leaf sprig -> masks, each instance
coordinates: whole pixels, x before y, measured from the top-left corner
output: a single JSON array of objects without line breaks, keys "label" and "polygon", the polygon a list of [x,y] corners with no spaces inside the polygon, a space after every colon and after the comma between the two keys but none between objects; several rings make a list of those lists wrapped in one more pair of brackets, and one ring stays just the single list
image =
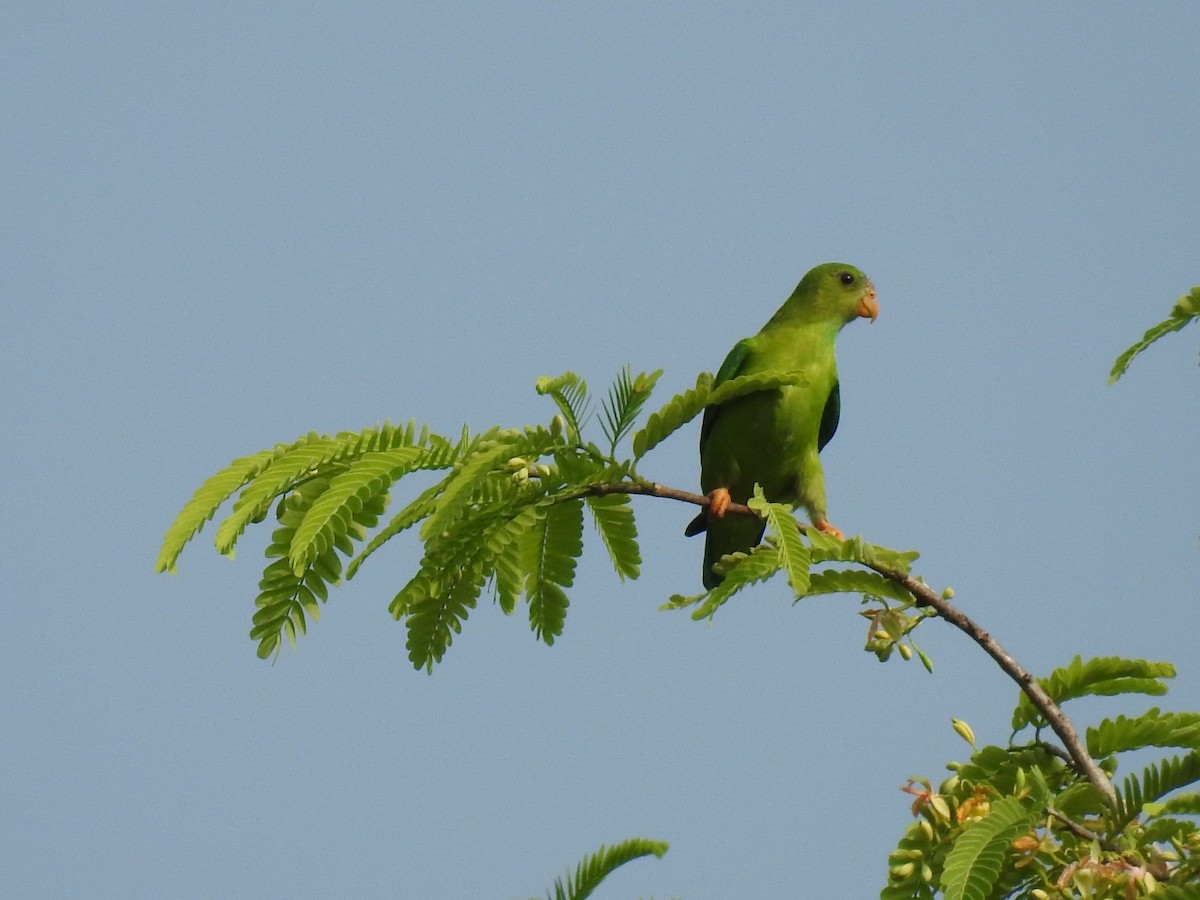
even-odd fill
[{"label": "leaf sprig", "polygon": [[[418,567],[393,598],[388,610],[407,625],[409,657],[415,667],[429,669],[441,660],[485,591],[507,615],[524,602],[534,636],[550,645],[562,634],[577,562],[582,553],[585,508],[619,578],[638,578],[642,563],[630,494],[654,492],[636,472],[635,462],[714,403],[803,381],[800,373],[772,372],[731,380],[714,389],[707,373],[635,428],[662,371],[634,374],[625,366],[599,405],[603,448],[587,438],[594,408],[586,381],[573,372],[537,379],[536,390],[553,402],[556,412],[548,424],[517,429],[494,427],[476,434],[465,428],[456,441],[415,425],[385,425],[331,436],[315,434],[236,460],[204,483],[167,531],[158,562],[158,570],[173,570],[183,548],[230,498],[233,509],[217,528],[216,550],[231,557],[242,534],[274,507],[278,524],[272,535],[251,629],[260,656],[270,656],[316,621],[333,585],[351,576],[387,541],[416,528],[424,551]],[[868,588],[901,602],[913,599],[903,589],[857,568],[810,573],[812,562],[866,563],[885,559],[906,573],[915,555],[815,535],[807,544],[788,507],[768,501],[760,491],[750,505],[768,522],[766,545],[723,561],[727,577],[719,588],[697,599],[696,618],[709,617],[741,588],[783,572],[794,596]],[[421,471],[441,473],[439,480],[419,492],[373,534],[403,477]],[[633,458],[619,458],[618,449],[632,435]]]}]

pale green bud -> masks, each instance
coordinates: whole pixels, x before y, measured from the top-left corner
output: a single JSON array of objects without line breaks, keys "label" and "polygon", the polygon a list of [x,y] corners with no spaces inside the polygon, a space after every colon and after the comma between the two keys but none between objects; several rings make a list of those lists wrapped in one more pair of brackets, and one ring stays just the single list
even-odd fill
[{"label": "pale green bud", "polygon": [[971,728],[965,721],[955,718],[951,719],[952,726],[959,735],[973,747],[976,745],[975,737]]},{"label": "pale green bud", "polygon": [[949,822],[951,818],[951,814],[950,809],[944,797],[936,795],[931,798],[929,805],[937,817],[941,820]]}]

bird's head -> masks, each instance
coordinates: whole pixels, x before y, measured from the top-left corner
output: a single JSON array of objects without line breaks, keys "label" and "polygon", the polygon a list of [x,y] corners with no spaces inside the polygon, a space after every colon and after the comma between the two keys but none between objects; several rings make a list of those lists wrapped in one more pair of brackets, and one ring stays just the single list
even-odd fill
[{"label": "bird's head", "polygon": [[869,278],[858,268],[844,263],[826,263],[813,268],[802,279],[791,297],[780,312],[809,319],[817,318],[836,322],[839,327],[857,317],[868,318],[873,321],[877,318],[879,310],[876,291]]}]

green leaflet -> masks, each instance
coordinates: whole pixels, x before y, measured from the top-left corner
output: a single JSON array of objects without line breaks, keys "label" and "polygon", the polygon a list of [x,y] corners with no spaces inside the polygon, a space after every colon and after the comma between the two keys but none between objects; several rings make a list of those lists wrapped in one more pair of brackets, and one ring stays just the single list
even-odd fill
[{"label": "green leaflet", "polygon": [[526,583],[531,627],[539,639],[551,646],[562,632],[568,601],[564,588],[573,585],[576,560],[582,552],[582,500],[573,500],[551,505],[533,531],[533,564]]},{"label": "green leaflet", "polygon": [[632,443],[635,458],[639,459],[702,411],[707,404],[712,392],[713,377],[710,373],[702,372],[698,376],[694,387],[672,398],[666,405],[656,412],[650,414],[644,427],[634,435]]},{"label": "green leaflet", "polygon": [[[391,538],[419,524],[424,553],[417,570],[397,592],[388,608],[397,619],[407,619],[409,656],[419,669],[439,661],[486,586],[505,613],[513,613],[522,597],[529,603],[530,628],[548,644],[561,635],[577,558],[582,552],[582,511],[585,504],[619,578],[638,578],[642,562],[630,496],[620,492],[591,494],[594,485],[647,485],[635,472],[635,460],[615,458],[615,447],[630,434],[662,370],[634,375],[626,365],[601,404],[600,425],[608,445],[605,450],[581,435],[591,412],[587,384],[573,372],[538,380],[537,391],[550,396],[560,411],[548,427],[493,428],[473,436],[467,428],[455,443],[411,423],[329,435],[314,433],[236,461],[203,483],[166,533],[157,568],[172,570],[183,547],[231,496],[240,493],[215,535],[218,551],[231,555],[240,536],[275,506],[278,523],[272,533],[251,627],[261,656],[273,655],[285,638],[292,643],[317,619],[334,583],[354,575],[365,560]],[[699,617],[710,615],[736,591],[783,568],[796,595],[818,590],[863,583],[866,573],[809,576],[809,558],[886,559],[896,566],[912,558],[856,541],[810,552],[786,506],[763,507],[772,543],[747,556],[724,560],[733,574],[719,590],[696,599]],[[703,373],[692,390],[670,401],[634,438],[635,449],[642,454],[710,404],[802,381],[798,373],[762,373],[713,386],[712,376]],[[396,483],[411,471],[449,469],[407,503],[372,537]]]},{"label": "green leaflet", "polygon": [[512,519],[508,525],[489,539],[489,551],[494,554],[493,574],[496,599],[505,615],[511,615],[525,590],[526,579],[532,562],[532,550],[534,530],[545,514],[545,506],[534,505],[527,507]]},{"label": "green leaflet", "polygon": [[[1178,789],[1200,781],[1200,751],[1193,751],[1181,757],[1177,756],[1146,766],[1140,779],[1133,775],[1125,777],[1120,797],[1118,826],[1123,827],[1145,811],[1155,815],[1174,813],[1200,813],[1200,796],[1194,793],[1180,796],[1177,803],[1157,803],[1161,798]],[[1153,812],[1146,808],[1148,804],[1154,807]]]},{"label": "green leaflet", "polygon": [[355,461],[351,468],[334,477],[330,482],[329,487],[312,505],[297,529],[289,551],[289,556],[294,569],[298,574],[315,558],[331,546],[336,533],[345,533],[350,520],[366,501],[385,492],[397,478],[410,471],[423,454],[423,449],[410,446],[366,455]]},{"label": "green leaflet", "polygon": [[177,559],[184,547],[214,515],[217,509],[239,488],[252,479],[285,450],[277,448],[234,460],[231,464],[206,480],[196,491],[167,530],[155,567],[156,572],[175,571]]},{"label": "green leaflet", "polygon": [[377,532],[359,554],[352,559],[346,570],[346,578],[350,579],[354,576],[365,560],[377,550],[388,540],[426,518],[432,511],[435,499],[444,489],[447,478],[427,489],[394,516],[384,528]]},{"label": "green leaflet", "polygon": [[566,422],[569,440],[578,443],[581,439],[581,433],[590,416],[590,403],[586,381],[570,370],[554,378],[540,376],[535,383],[535,390],[542,395],[549,395],[558,407]]},{"label": "green leaflet", "polygon": [[1182,793],[1162,803],[1147,803],[1144,808],[1147,813],[1156,817],[1167,815],[1179,815],[1200,816],[1200,792],[1192,792]]},{"label": "green leaflet", "polygon": [[450,522],[464,514],[474,491],[485,478],[510,458],[523,457],[538,457],[562,443],[562,439],[544,428],[536,427],[523,431],[493,429],[484,440],[480,441],[474,451],[464,454],[433,503],[433,509],[420,530],[421,538],[426,541],[446,529]]},{"label": "green leaflet", "polygon": [[722,558],[721,562],[724,566],[725,578],[718,586],[710,591],[702,604],[692,614],[692,620],[711,618],[719,608],[741,589],[756,582],[766,580],[776,573],[780,567],[779,550],[774,546],[763,544],[755,548],[748,554],[735,554]]},{"label": "green leaflet", "polygon": [[572,585],[576,559],[582,551],[582,501],[578,499],[556,502],[557,498],[539,493],[531,493],[485,511],[471,511],[451,525],[449,531],[427,543],[426,554],[417,573],[393,599],[390,609],[395,619],[407,618],[409,656],[415,667],[429,669],[442,658],[489,578],[494,581],[496,597],[504,612],[512,612],[522,589],[529,601],[531,626],[539,638],[550,644],[561,633],[568,603],[564,588]]},{"label": "green leaflet", "polygon": [[634,435],[633,444],[635,459],[639,459],[710,405],[717,405],[747,394],[803,383],[808,377],[798,372],[764,372],[732,379],[714,388],[712,374],[704,372],[699,375],[694,387],[672,398],[664,407],[649,416],[643,429]]},{"label": "green leaflet", "polygon": [[[1068,666],[1056,669],[1047,677],[1037,681],[1058,704],[1071,699],[1092,695],[1109,696],[1130,693],[1161,695],[1167,693],[1167,687],[1160,679],[1175,677],[1175,669],[1170,663],[1115,657],[1100,657],[1084,661],[1077,655]],[[1044,719],[1022,691],[1012,717],[1012,726],[1014,733],[1031,724],[1041,727],[1045,725]]]},{"label": "green leaflet", "polygon": [[826,569],[822,573],[810,573],[808,594],[813,595],[840,593],[858,593],[866,595],[891,599],[901,603],[911,603],[913,599],[911,594],[894,582],[874,572],[859,570],[836,570]]},{"label": "green leaflet", "polygon": [[630,861],[650,855],[660,858],[670,849],[666,842],[633,837],[611,847],[601,846],[596,852],[584,858],[577,866],[573,876],[569,872],[564,880],[556,878],[552,900],[585,900],[611,872]]},{"label": "green leaflet", "polygon": [[309,618],[319,620],[319,602],[326,602],[329,584],[338,584],[341,574],[341,554],[349,555],[353,548],[350,538],[361,539],[366,529],[376,525],[387,496],[370,497],[350,514],[344,529],[329,548],[312,557],[304,567],[294,569],[288,556],[297,526],[316,499],[324,495],[330,482],[327,477],[315,477],[298,486],[280,502],[277,514],[280,525],[272,534],[272,541],[265,551],[267,558],[276,560],[267,566],[259,583],[260,592],[255,601],[256,611],[252,618],[251,638],[259,642],[258,655],[266,659],[279,648],[283,636],[295,647],[297,633],[305,635]]},{"label": "green leaflet", "polygon": [[609,457],[615,455],[617,445],[632,429],[641,410],[648,399],[653,388],[662,373],[661,369],[651,373],[639,373],[635,379],[631,377],[630,367],[626,365],[619,374],[602,406],[602,427],[606,438],[609,442]]},{"label": "green leaflet", "polygon": [[778,549],[779,568],[783,568],[797,600],[808,593],[810,580],[809,573],[810,555],[800,536],[800,531],[788,505],[767,502],[760,486],[755,484],[754,495],[748,505],[766,519],[769,533]]},{"label": "green leaflet", "polygon": [[918,551],[898,551],[868,543],[856,536],[840,541],[833,537],[810,528],[807,533],[811,549],[812,562],[816,563],[829,561],[852,562],[877,567],[901,574],[909,574],[913,563],[919,556]]},{"label": "green leaflet", "polygon": [[1133,359],[1152,344],[1167,334],[1181,329],[1200,317],[1200,286],[1196,286],[1186,295],[1180,297],[1167,319],[1146,331],[1141,340],[1137,341],[1117,358],[1110,373],[1109,384],[1116,382],[1127,370]]},{"label": "green leaflet", "polygon": [[[386,527],[377,532],[367,545],[349,564],[346,574],[347,579],[352,578],[364,561],[388,540],[421,521],[432,513],[437,499],[445,490],[447,485],[455,475],[453,471],[444,478],[424,491],[395,515]],[[445,448],[438,453],[436,459],[425,460],[419,468],[440,469],[452,466],[465,454],[478,445],[480,438],[471,441],[468,430],[464,428],[462,437],[457,445],[446,444]]]},{"label": "green leaflet", "polygon": [[343,448],[339,441],[328,439],[297,448],[276,459],[269,469],[263,472],[244,489],[234,505],[233,512],[219,526],[215,541],[218,552],[227,555],[231,554],[238,539],[250,522],[259,518],[267,511],[275,498],[293,488],[299,482],[317,474],[319,467],[332,460]]},{"label": "green leaflet", "polygon": [[464,566],[445,583],[432,582],[434,586],[423,596],[408,602],[406,623],[408,634],[407,646],[410,660],[417,669],[425,668],[431,673],[434,664],[439,662],[452,642],[453,634],[461,633],[461,624],[474,606],[483,584],[482,575],[473,563]]},{"label": "green leaflet", "polygon": [[603,496],[588,496],[585,501],[592,514],[594,524],[608,552],[614,567],[621,580],[638,578],[640,572],[641,558],[637,540],[637,531],[629,496],[620,493]]},{"label": "green leaflet", "polygon": [[1097,728],[1089,727],[1086,732],[1086,743],[1089,754],[1096,758],[1102,758],[1111,754],[1148,747],[1181,747],[1200,750],[1200,713],[1161,713],[1158,708],[1152,708],[1140,716],[1131,719],[1121,714],[1115,720],[1103,719]]},{"label": "green leaflet", "polygon": [[1154,896],[1154,900],[1200,900],[1200,886],[1196,885],[1175,886],[1169,885],[1160,885]]},{"label": "green leaflet", "polygon": [[1033,825],[1034,815],[1027,812],[1015,798],[1005,797],[992,802],[990,810],[986,817],[967,827],[946,856],[941,879],[945,900],[987,900],[999,879],[1013,840]]},{"label": "green leaflet", "polygon": [[406,618],[409,656],[415,667],[429,669],[441,659],[451,642],[453,633],[458,633],[469,608],[473,607],[487,579],[492,576],[497,556],[504,554],[511,542],[518,539],[529,525],[529,516],[540,517],[542,511],[534,504],[540,499],[533,495],[524,509],[516,509],[516,501],[482,512],[471,512],[454,522],[448,531],[427,542],[425,554],[417,572],[392,600],[389,609],[395,619]]},{"label": "green leaflet", "polygon": [[[416,425],[410,422],[405,428],[399,428],[386,424],[378,428],[369,428],[359,432],[343,432],[334,437],[312,433],[290,445],[278,447],[272,453],[272,458],[259,467],[235,503],[233,512],[219,527],[215,542],[218,552],[231,556],[238,539],[248,524],[261,520],[276,497],[318,474],[325,474],[325,467],[331,463],[356,457],[367,452],[412,444]],[[423,442],[428,438],[428,431],[422,430],[419,440]]]}]

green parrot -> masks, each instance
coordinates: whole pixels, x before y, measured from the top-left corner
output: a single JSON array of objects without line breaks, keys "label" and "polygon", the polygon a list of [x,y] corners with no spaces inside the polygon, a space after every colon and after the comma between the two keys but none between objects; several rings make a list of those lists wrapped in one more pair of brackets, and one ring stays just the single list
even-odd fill
[{"label": "green parrot", "polygon": [[711,567],[724,555],[750,549],[760,543],[765,526],[761,520],[745,515],[725,515],[730,502],[747,503],[757,482],[769,500],[801,505],[807,510],[814,528],[840,538],[843,534],[827,520],[824,478],[818,454],[835,434],[840,416],[840,394],[835,357],[835,339],[840,330],[856,317],[878,318],[877,294],[870,280],[857,268],[836,262],[815,266],[757,335],[737,342],[716,374],[716,386],[735,377],[769,371],[807,373],[807,383],[746,395],[705,410],[700,437],[701,485],[709,500],[708,507],[690,523],[685,532],[689,537],[707,530],[703,569],[703,584],[710,590],[723,580]]}]

